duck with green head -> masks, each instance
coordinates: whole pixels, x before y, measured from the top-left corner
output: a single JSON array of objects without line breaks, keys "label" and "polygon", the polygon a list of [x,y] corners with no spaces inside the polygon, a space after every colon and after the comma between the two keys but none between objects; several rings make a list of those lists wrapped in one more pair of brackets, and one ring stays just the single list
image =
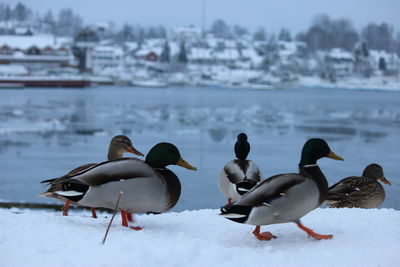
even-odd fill
[{"label": "duck with green head", "polygon": [[248,155],[250,151],[250,143],[248,142],[248,138],[245,133],[241,133],[237,136],[237,140],[234,147],[234,151],[237,158],[226,163],[224,167],[221,171],[218,177],[218,187],[221,193],[228,199],[228,203],[231,203],[236,200],[242,195],[248,191],[257,184],[260,180],[261,174],[259,169],[257,165],[254,161],[247,159]]},{"label": "duck with green head", "polygon": [[328,195],[324,203],[330,207],[341,208],[345,207],[352,208],[378,208],[385,201],[385,191],[382,185],[378,181],[378,180],[385,184],[391,185],[391,183],[385,178],[382,167],[375,163],[368,165],[364,170],[361,177],[355,176],[348,177],[341,180],[328,189]]},{"label": "duck with green head", "polygon": [[322,139],[314,139],[307,140],[303,148],[299,165],[299,173],[292,173],[275,175],[261,182],[235,202],[227,205],[221,208],[221,215],[235,222],[253,225],[257,225],[253,233],[258,240],[269,240],[277,237],[268,232],[260,233],[260,225],[266,225],[282,223],[293,222],[300,228],[316,239],[328,239],[332,237],[331,235],[321,235],[314,232],[301,223],[300,218],[321,205],[325,199],[327,195],[328,186],[326,178],[317,164],[317,160],[323,157],[327,157],[337,160],[344,160],[331,151],[327,143]]},{"label": "duck with green head", "polygon": [[[118,159],[123,157],[123,154],[129,152],[139,156],[145,156],[134,147],[131,141],[127,136],[123,135],[117,135],[112,138],[109,145],[108,154],[108,161]],[[97,163],[90,163],[78,167],[72,170],[66,174],[61,177],[41,181],[41,183],[57,184],[58,183],[69,178],[74,175],[97,165]],[[68,212],[71,201],[60,195],[54,194],[50,192],[45,192],[46,196],[52,198],[56,198],[66,203],[63,208],[63,216],[68,216]],[[95,213],[95,208],[91,208],[93,218],[97,218],[96,211]],[[129,215],[129,220],[133,221],[132,215]]]},{"label": "duck with green head", "polygon": [[[134,158],[126,158],[103,162],[89,169],[79,173],[59,183],[52,185],[48,192],[64,197],[83,206],[96,207],[100,207],[114,209],[121,191],[123,193],[119,202],[118,208],[121,212],[123,226],[128,226],[126,213],[161,213],[170,210],[176,204],[179,199],[181,191],[181,185],[177,176],[170,170],[166,168],[169,165],[177,165],[192,170],[197,169],[182,159],[179,151],[175,145],[168,143],[159,143],[152,148],[147,155],[145,161]],[[134,230],[141,230],[137,226]]]}]

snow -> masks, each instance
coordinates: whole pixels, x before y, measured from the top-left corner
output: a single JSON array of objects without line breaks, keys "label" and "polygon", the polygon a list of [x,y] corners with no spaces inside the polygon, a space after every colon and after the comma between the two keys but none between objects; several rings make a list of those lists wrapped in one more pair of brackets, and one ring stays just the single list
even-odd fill
[{"label": "snow", "polygon": [[6,75],[4,76],[13,75],[18,75],[16,76],[23,75],[28,75],[29,72],[28,71],[24,66],[18,65],[0,65],[0,75]]},{"label": "snow", "polygon": [[61,216],[61,212],[38,211],[15,209],[0,209],[0,257],[2,267],[15,266],[97,266],[242,266],[398,266],[400,259],[398,248],[400,244],[400,211],[389,209],[368,210],[354,209],[318,209],[303,218],[303,223],[318,233],[335,235],[332,240],[317,241],[309,237],[293,223],[281,224],[262,227],[264,231],[269,230],[279,238],[269,241],[259,241],[251,234],[253,227],[232,222],[217,215],[219,210],[206,210],[184,211],[179,213],[171,212],[159,215],[142,215],[136,216],[138,223],[145,230],[135,231],[121,226],[120,216],[116,216],[105,245],[100,245],[111,215],[107,213],[100,213],[98,219],[91,218],[89,211],[72,211],[68,217]]},{"label": "snow", "polygon": [[50,47],[57,48],[65,47],[65,44],[72,42],[71,38],[61,37],[54,38],[53,36],[49,35],[22,36],[12,35],[0,35],[0,46],[7,45],[14,49],[19,49],[24,50],[28,49],[33,46],[43,49],[48,46]]},{"label": "snow", "polygon": [[319,77],[313,76],[299,76],[298,86],[311,87],[331,89],[352,90],[361,90],[384,91],[399,91],[400,87],[399,78],[397,77],[374,77],[366,78],[352,77],[344,78],[336,83],[332,83]]},{"label": "snow", "polygon": [[342,50],[344,49],[337,48],[333,48],[327,55],[329,58],[348,61],[353,61],[353,55],[349,52]]},{"label": "snow", "polygon": [[211,60],[213,59],[212,54],[212,50],[208,48],[195,47],[197,48],[191,48],[189,55],[188,53],[188,58],[193,61],[198,60]]}]

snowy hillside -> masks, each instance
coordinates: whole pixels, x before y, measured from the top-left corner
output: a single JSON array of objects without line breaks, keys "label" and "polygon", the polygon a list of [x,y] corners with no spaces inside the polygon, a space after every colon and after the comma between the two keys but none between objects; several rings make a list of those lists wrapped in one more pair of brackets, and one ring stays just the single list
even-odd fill
[{"label": "snowy hillside", "polygon": [[303,223],[320,234],[334,234],[333,240],[317,241],[309,237],[294,224],[282,224],[261,228],[270,231],[279,238],[266,242],[256,240],[251,233],[254,227],[234,223],[216,215],[219,210],[208,210],[186,211],[179,213],[168,213],[160,215],[145,215],[137,217],[139,225],[145,230],[137,232],[120,226],[120,216],[116,217],[105,245],[100,245],[111,215],[106,213],[100,214],[99,219],[92,219],[86,211],[72,212],[70,217],[62,217],[60,212],[37,211],[13,209],[0,209],[0,254],[1,266],[141,266],[286,266],[398,266],[400,259],[398,251],[400,244],[400,211],[389,209],[370,210],[350,209],[319,209],[303,218]]}]

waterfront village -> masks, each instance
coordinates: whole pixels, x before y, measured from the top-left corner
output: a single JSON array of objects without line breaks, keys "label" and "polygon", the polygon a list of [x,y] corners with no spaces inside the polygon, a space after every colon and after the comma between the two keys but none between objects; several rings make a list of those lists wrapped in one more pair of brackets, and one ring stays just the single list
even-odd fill
[{"label": "waterfront village", "polygon": [[256,40],[249,34],[243,34],[238,37],[221,38],[195,27],[179,27],[168,30],[164,38],[143,38],[139,41],[123,41],[107,37],[112,28],[112,24],[106,23],[93,24],[83,27],[72,37],[58,36],[54,34],[33,31],[29,24],[7,22],[1,21],[0,29],[0,86],[5,87],[44,86],[84,86],[100,84],[152,87],[161,87],[185,85],[196,86],[215,86],[257,89],[286,88],[298,86],[315,86],[355,88],[386,88],[394,90],[399,89],[400,79],[400,59],[398,54],[380,50],[369,49],[366,43],[361,41],[357,42],[352,49],[346,51],[342,48],[333,48],[311,52],[306,43],[301,41],[276,39],[272,40]]}]

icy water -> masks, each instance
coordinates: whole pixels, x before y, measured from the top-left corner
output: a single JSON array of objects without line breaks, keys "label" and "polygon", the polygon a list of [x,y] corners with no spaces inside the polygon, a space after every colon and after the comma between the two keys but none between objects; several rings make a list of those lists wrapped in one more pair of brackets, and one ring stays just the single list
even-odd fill
[{"label": "icy water", "polygon": [[[47,188],[38,181],[59,176],[81,164],[106,160],[108,141],[116,134],[125,134],[131,138],[136,148],[146,154],[154,144],[163,141],[173,142],[180,149],[182,157],[199,169],[195,172],[175,166],[170,167],[180,178],[182,185],[181,199],[173,210],[208,208],[218,208],[226,202],[216,188],[216,179],[223,165],[234,157],[233,148],[238,133],[247,132],[251,146],[250,158],[259,164],[265,178],[278,173],[296,171],[302,146],[308,138],[319,137],[326,139],[334,152],[345,158],[344,162],[322,159],[318,163],[331,183],[351,175],[360,175],[367,164],[374,162],[381,164],[388,179],[400,183],[400,92],[327,90],[307,89],[260,91],[204,88],[179,88],[157,89],[122,87],[100,87],[87,89],[32,89],[0,90],[0,200],[8,201],[57,203],[57,201],[37,196]],[[385,186],[387,197],[383,206],[400,209],[400,185]]]}]

